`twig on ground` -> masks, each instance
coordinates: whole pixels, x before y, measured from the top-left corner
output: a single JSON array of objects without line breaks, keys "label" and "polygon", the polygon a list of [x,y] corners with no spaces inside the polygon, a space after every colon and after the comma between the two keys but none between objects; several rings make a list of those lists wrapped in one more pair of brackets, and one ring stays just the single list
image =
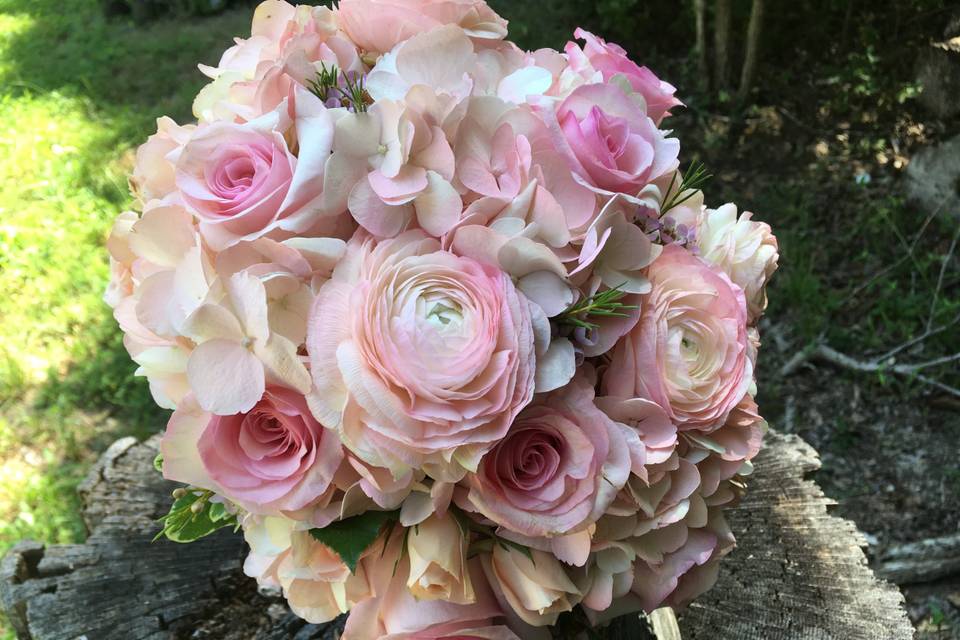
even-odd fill
[{"label": "twig on ground", "polygon": [[916,380],[926,385],[935,387],[949,394],[960,398],[960,389],[951,386],[919,373],[921,369],[960,360],[960,353],[924,363],[912,364],[897,364],[886,361],[862,361],[842,353],[824,344],[820,343],[804,351],[797,354],[781,368],[781,375],[788,376],[797,371],[802,365],[811,360],[817,360],[855,371],[866,373],[891,373],[904,377]]}]

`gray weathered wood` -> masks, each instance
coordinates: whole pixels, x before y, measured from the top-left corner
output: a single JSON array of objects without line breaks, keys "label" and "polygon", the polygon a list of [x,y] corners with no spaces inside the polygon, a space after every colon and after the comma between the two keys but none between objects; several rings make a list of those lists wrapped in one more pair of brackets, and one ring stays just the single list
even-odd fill
[{"label": "gray weathered wood", "polygon": [[770,432],[755,463],[756,470],[743,501],[727,513],[739,545],[722,564],[717,585],[679,616],[683,640],[875,640],[910,640],[914,632],[903,608],[903,597],[895,587],[876,578],[868,567],[863,550],[867,543],[852,522],[830,515],[827,508],[834,504],[806,475],[821,467],[817,453],[798,437]]},{"label": "gray weathered wood", "polygon": [[882,554],[876,567],[878,575],[897,584],[912,584],[928,582],[954,575],[960,575],[960,533],[949,536],[928,539],[906,544],[889,547]]},{"label": "gray weathered wood", "polygon": [[[239,571],[245,550],[242,539],[226,530],[190,545],[151,541],[157,530],[156,520],[168,508],[173,487],[152,470],[156,441],[139,444],[127,438],[110,447],[81,489],[90,536],[84,545],[49,546],[26,542],[13,549],[0,564],[0,601],[21,637],[36,640],[170,640],[190,637],[229,640],[335,640],[341,625],[309,625],[294,617],[277,597],[263,594]],[[838,639],[898,640],[912,637],[898,591],[876,580],[867,567],[861,550],[862,538],[850,523],[827,515],[828,501],[805,474],[819,467],[815,452],[797,438],[771,433],[743,503],[731,511],[730,521],[741,545],[723,565],[719,585],[680,616],[682,638],[719,640]],[[604,635],[609,638],[639,640],[652,637],[640,619],[620,621]]]}]

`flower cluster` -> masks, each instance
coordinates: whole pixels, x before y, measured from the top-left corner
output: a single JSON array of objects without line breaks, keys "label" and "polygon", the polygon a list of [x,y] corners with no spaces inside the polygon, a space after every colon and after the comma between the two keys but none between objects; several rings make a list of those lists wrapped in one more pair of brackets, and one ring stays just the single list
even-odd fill
[{"label": "flower cluster", "polygon": [[157,132],[139,150],[131,182],[139,211],[120,214],[108,242],[113,276],[106,296],[125,335],[125,344],[159,405],[174,410],[160,447],[164,477],[187,484],[167,523],[170,538],[182,541],[229,522],[242,528],[251,548],[245,571],[263,584],[280,587],[295,613],[315,623],[352,611],[343,638],[533,638],[574,608],[594,624],[623,612],[683,604],[708,588],[733,540],[722,511],[739,497],[765,428],[754,401],[759,318],[766,304],[765,286],[777,265],[777,243],[769,227],[730,205],[708,210],[697,180],[679,172],[679,143],[661,124],[679,104],[674,88],[628,58],[622,49],[580,29],[564,51],[523,51],[506,39],[508,24],[481,0],[342,0],[332,9],[265,0],[255,12],[251,36],[226,51],[194,103],[196,125],[160,118]]}]

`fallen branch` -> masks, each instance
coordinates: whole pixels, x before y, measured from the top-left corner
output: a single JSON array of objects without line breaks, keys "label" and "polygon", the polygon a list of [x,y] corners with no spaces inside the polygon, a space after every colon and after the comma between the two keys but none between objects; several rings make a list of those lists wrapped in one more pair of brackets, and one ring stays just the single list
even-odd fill
[{"label": "fallen branch", "polygon": [[929,582],[960,573],[960,533],[949,536],[924,540],[917,542],[890,547],[881,555],[875,570],[879,576],[901,585]]},{"label": "fallen branch", "polygon": [[960,398],[960,389],[951,386],[919,373],[923,369],[960,360],[960,353],[922,363],[908,364],[898,364],[885,360],[862,361],[842,353],[824,344],[819,344],[796,354],[781,368],[781,375],[786,377],[796,372],[808,361],[817,360],[850,370],[866,373],[890,373],[916,380],[926,385],[935,387],[949,394]]}]

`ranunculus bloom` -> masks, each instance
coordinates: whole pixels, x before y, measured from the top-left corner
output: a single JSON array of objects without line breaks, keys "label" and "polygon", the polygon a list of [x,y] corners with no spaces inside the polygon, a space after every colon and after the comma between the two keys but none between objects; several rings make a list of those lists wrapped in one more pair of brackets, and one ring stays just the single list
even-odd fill
[{"label": "ranunculus bloom", "polygon": [[593,388],[581,377],[576,377],[568,386],[554,392],[529,407],[520,414],[507,435],[485,456],[477,473],[469,477],[470,491],[468,501],[485,516],[500,525],[525,536],[550,536],[580,532],[604,513],[629,476],[631,464],[630,455],[623,430],[627,427],[615,423],[594,405]]},{"label": "ranunculus bloom", "polygon": [[634,91],[642,95],[646,104],[647,115],[658,124],[669,112],[672,107],[683,105],[675,96],[676,88],[660,79],[648,68],[639,66],[627,57],[626,51],[618,45],[606,41],[579,27],[574,34],[577,39],[586,40],[582,50],[575,42],[569,42],[565,49],[572,68],[581,73],[592,71],[599,71],[604,81],[609,82],[617,75],[625,77]]},{"label": "ranunculus bloom", "polygon": [[679,429],[709,431],[723,425],[731,411],[743,398],[751,385],[754,365],[748,340],[746,304],[743,291],[724,274],[677,245],[669,245],[649,270],[648,276],[653,284],[653,291],[642,299],[641,320],[613,351],[610,372],[603,381],[607,394],[623,397],[639,397],[651,400],[663,407]]},{"label": "ranunculus bloom", "polygon": [[256,239],[277,228],[299,232],[307,230],[320,214],[324,169],[332,147],[333,123],[331,116],[317,97],[299,85],[289,108],[295,115],[299,156],[295,156],[288,147],[284,134],[292,123],[288,112],[272,112],[257,120],[242,125],[224,122],[209,123],[198,129],[183,149],[176,163],[176,183],[185,204],[200,221],[201,232],[213,249],[222,250],[242,240]]},{"label": "ranunculus bloom", "polygon": [[[280,387],[267,388],[262,398],[249,412],[230,416],[216,416],[182,407],[171,419],[162,443],[165,476],[171,479],[194,484],[217,491],[255,513],[271,514],[301,509],[327,493],[342,458],[341,445],[335,433],[327,431],[313,418],[302,395]],[[206,482],[201,476],[205,473],[212,482]],[[189,469],[186,465],[197,465],[197,469]]]},{"label": "ranunculus bloom", "polygon": [[323,425],[339,430],[346,445],[367,462],[393,470],[396,475],[419,466],[438,479],[459,479],[467,469],[475,469],[480,457],[505,435],[517,414],[533,397],[536,360],[533,308],[505,274],[493,267],[440,250],[440,243],[417,230],[378,244],[361,232],[349,243],[346,257],[317,297],[309,323],[307,342],[315,385],[311,408]]},{"label": "ranunculus bloom", "polygon": [[679,150],[679,140],[667,136],[644,111],[643,107],[613,84],[593,84],[579,87],[556,108],[555,114],[544,113],[544,117],[551,127],[555,144],[565,155],[574,173],[586,184],[603,193],[623,193],[635,197],[646,185],[676,169]]},{"label": "ranunculus bloom", "polygon": [[458,25],[472,37],[482,39],[501,39],[507,35],[507,22],[493,11],[483,0],[341,0],[339,7],[340,26],[359,47],[368,52],[387,53],[396,45],[418,34],[448,24]]},{"label": "ranunculus bloom", "polygon": [[724,271],[734,283],[741,287],[745,293],[751,320],[758,320],[767,306],[765,286],[778,267],[778,244],[768,224],[751,220],[753,213],[745,212],[737,219],[737,205],[727,204],[715,210],[707,210],[702,213],[697,232],[697,239],[702,257]]},{"label": "ranunculus bloom", "polygon": [[560,563],[553,555],[534,549],[530,550],[530,557],[520,550],[500,545],[494,545],[493,552],[482,556],[484,571],[495,594],[505,608],[509,607],[524,622],[533,626],[545,626],[555,624],[560,614],[571,610],[580,600],[581,594]]}]

